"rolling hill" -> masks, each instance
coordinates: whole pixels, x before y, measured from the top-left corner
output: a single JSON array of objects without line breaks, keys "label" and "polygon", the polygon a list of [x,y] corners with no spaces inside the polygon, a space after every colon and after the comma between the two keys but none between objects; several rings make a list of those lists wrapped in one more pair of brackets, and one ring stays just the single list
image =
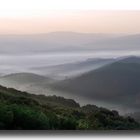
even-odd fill
[{"label": "rolling hill", "polygon": [[[26,91],[32,93],[36,93],[36,94],[40,93],[40,94],[44,93],[45,94],[46,92],[52,94],[52,93],[49,89],[49,87],[50,83],[63,79],[70,77],[73,77],[89,71],[92,70],[96,69],[103,66],[113,62],[117,60],[115,59],[88,59],[88,60],[72,63],[68,63],[59,65],[44,67],[35,67],[30,70],[33,73],[16,73],[10,74],[3,76],[0,77],[0,84],[4,86],[9,87],[15,88],[22,91]],[[54,92],[53,94],[55,94]]]},{"label": "rolling hill", "polygon": [[89,59],[77,62],[70,63],[66,63],[57,65],[50,66],[36,67],[31,68],[30,71],[31,71],[38,74],[53,78],[58,79],[65,79],[65,77],[72,77],[83,74],[84,73],[89,71],[94,70],[103,66],[114,62],[115,61],[117,61],[117,59],[113,59],[109,58],[111,59],[104,58],[104,59],[95,58],[91,58]]},{"label": "rolling hill", "polygon": [[123,106],[124,106],[130,109],[137,109],[139,110],[140,105],[139,101],[140,93],[140,66],[139,61],[140,63],[140,58],[136,57],[130,57],[123,59],[108,65],[100,68],[96,70],[92,71],[89,72],[76,77],[64,80],[60,82],[58,82],[52,85],[52,88],[72,94],[80,96],[82,95],[91,99],[102,101],[112,104]]},{"label": "rolling hill", "polygon": [[43,93],[44,89],[46,89],[48,83],[51,83],[52,81],[51,79],[43,76],[31,73],[13,73],[15,74],[11,74],[4,76],[0,77],[0,84],[7,87],[15,88],[22,91],[27,91],[32,93],[36,92],[34,93],[41,93],[39,94]]}]

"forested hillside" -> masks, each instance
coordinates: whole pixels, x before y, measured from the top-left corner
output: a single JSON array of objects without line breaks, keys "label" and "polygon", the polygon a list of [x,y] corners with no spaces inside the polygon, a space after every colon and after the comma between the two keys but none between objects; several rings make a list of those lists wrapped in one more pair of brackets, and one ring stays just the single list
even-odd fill
[{"label": "forested hillside", "polygon": [[136,122],[133,118],[129,117],[123,117],[119,115],[117,111],[111,111],[107,109],[95,106],[96,105],[86,105],[82,107],[72,99],[66,99],[62,97],[53,96],[35,95],[24,92],[21,92],[11,88],[7,88],[0,86],[0,129],[4,129],[25,130],[44,130],[42,129],[49,130],[86,130],[125,130],[138,129],[140,128],[140,124]]}]

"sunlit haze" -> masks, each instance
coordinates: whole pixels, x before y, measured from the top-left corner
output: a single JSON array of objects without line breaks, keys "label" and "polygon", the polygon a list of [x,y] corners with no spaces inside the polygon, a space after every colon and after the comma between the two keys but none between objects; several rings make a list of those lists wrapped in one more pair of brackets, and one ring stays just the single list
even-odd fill
[{"label": "sunlit haze", "polygon": [[140,28],[138,28],[140,24],[140,13],[139,11],[140,7],[137,0],[131,0],[127,1],[127,5],[125,0],[4,0],[0,0],[0,34],[24,34],[43,33],[61,31],[83,32],[102,33],[140,33]]}]

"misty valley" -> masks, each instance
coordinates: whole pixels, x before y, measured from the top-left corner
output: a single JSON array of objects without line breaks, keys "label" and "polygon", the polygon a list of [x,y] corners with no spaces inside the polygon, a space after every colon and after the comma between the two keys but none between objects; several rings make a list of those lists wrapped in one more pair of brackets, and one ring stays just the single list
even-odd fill
[{"label": "misty valley", "polygon": [[24,35],[0,35],[0,129],[29,130],[92,130],[140,130],[140,63],[140,35],[116,34],[77,33],[73,32],[53,32],[46,34]]}]

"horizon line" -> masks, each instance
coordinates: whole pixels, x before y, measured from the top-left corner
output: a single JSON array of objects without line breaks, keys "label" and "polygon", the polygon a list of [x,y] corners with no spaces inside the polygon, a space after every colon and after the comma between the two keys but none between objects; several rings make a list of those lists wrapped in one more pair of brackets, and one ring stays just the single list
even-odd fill
[{"label": "horizon line", "polygon": [[16,36],[17,35],[21,36],[19,35],[42,35],[49,34],[62,33],[66,33],[81,34],[95,34],[100,35],[98,34],[104,35],[102,34],[107,35],[114,35],[112,34],[117,35],[140,35],[140,33],[133,33],[119,32],[121,33],[116,32],[112,33],[100,32],[84,32],[70,31],[53,31],[51,32],[47,32],[33,33],[4,33],[0,34],[0,36],[3,35],[1,36],[15,35]]}]

